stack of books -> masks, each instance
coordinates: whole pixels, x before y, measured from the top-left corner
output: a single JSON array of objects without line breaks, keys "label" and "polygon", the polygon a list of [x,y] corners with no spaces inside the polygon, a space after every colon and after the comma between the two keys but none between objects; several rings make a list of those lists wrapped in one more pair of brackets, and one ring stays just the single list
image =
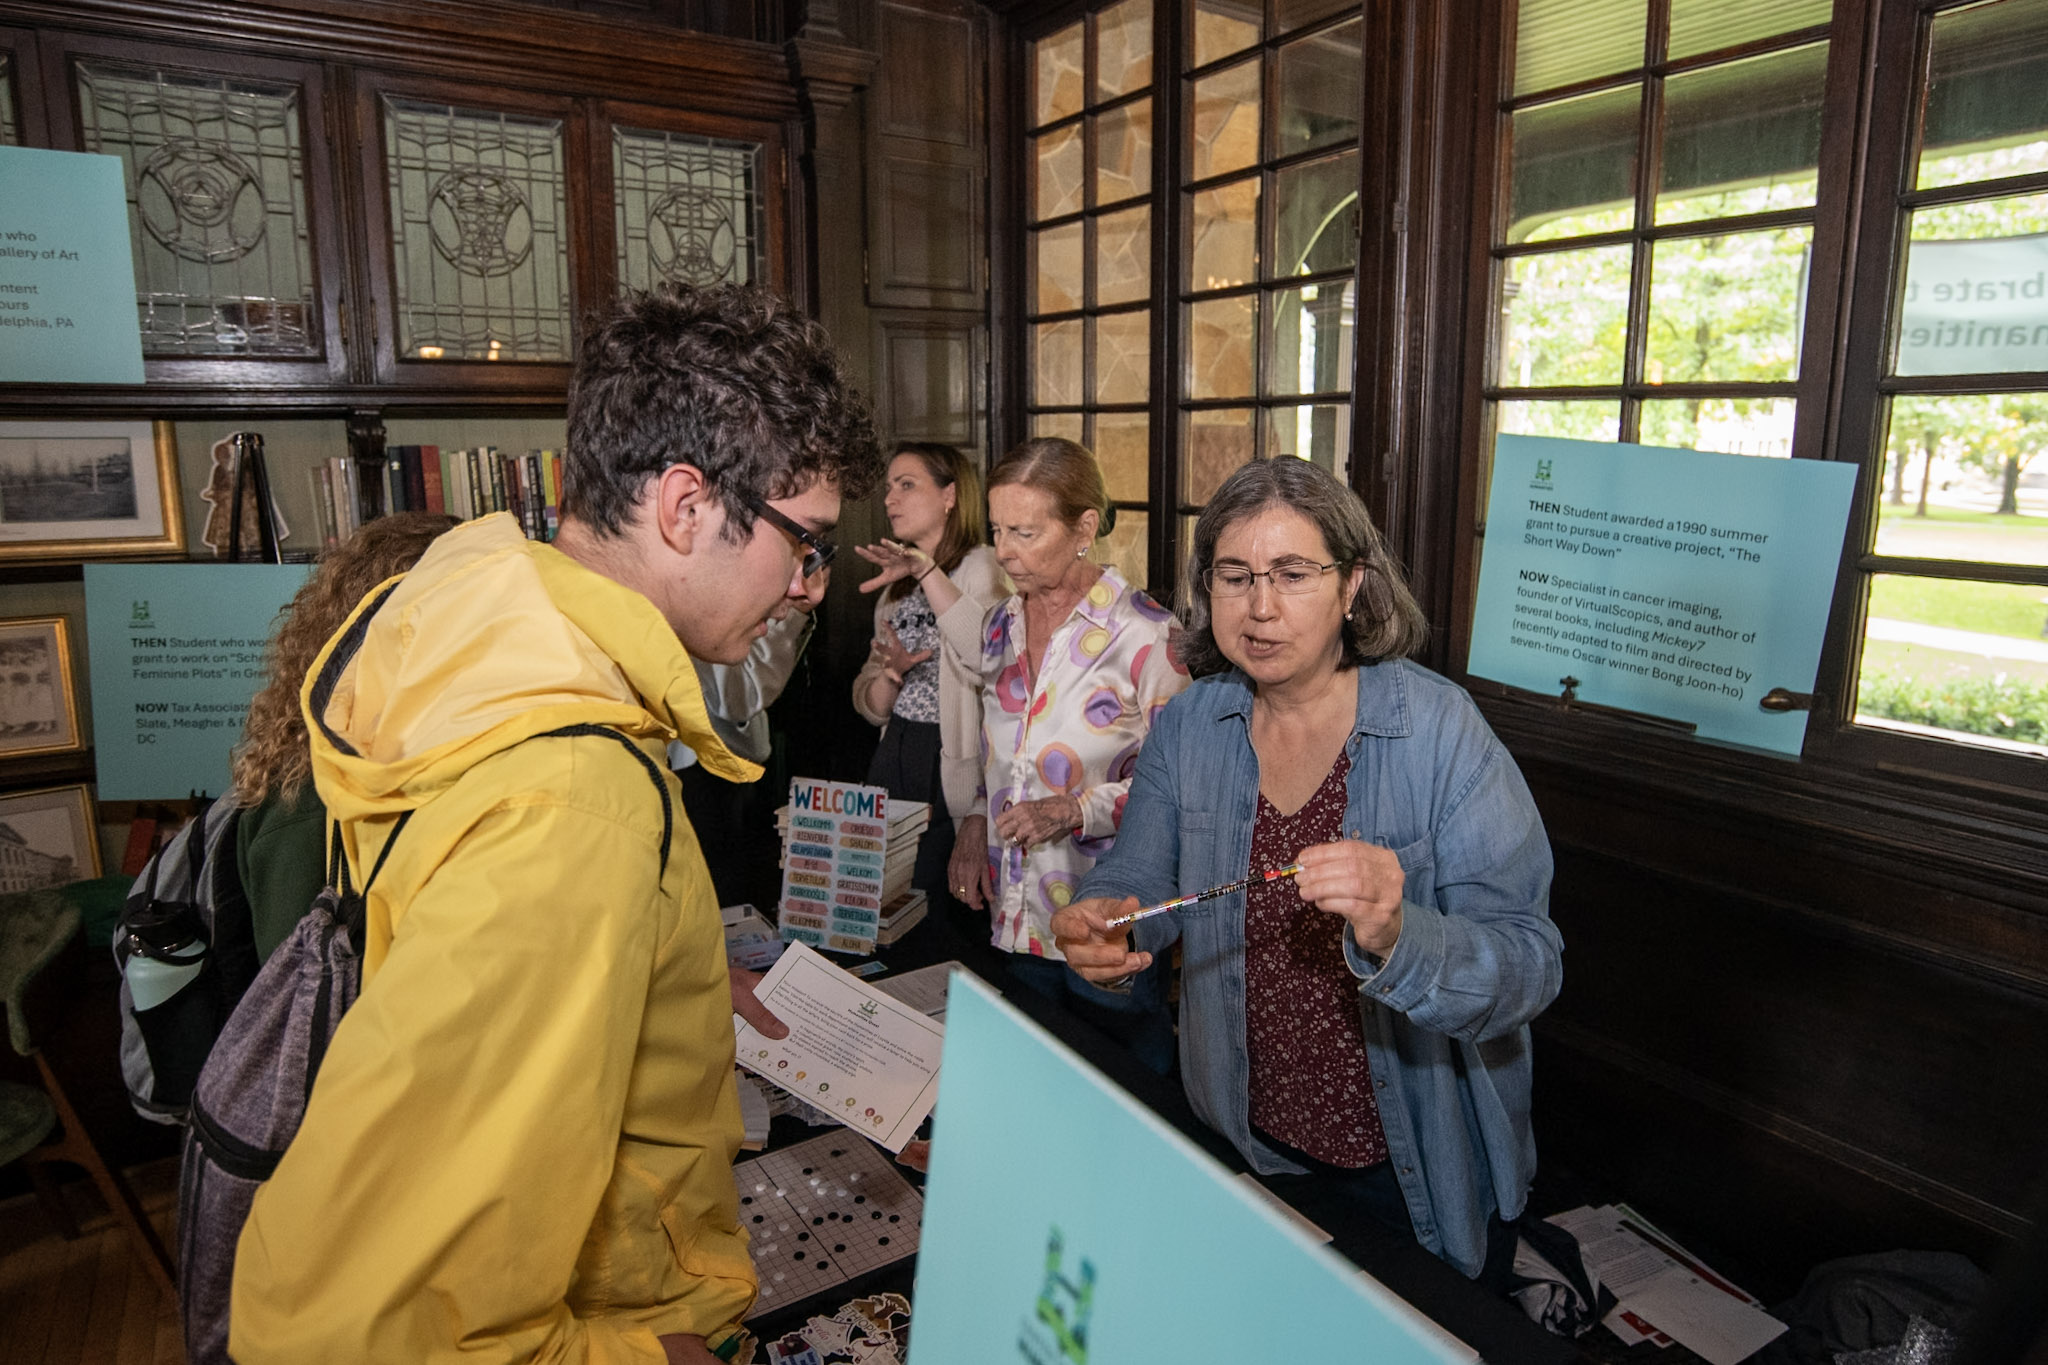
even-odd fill
[{"label": "stack of books", "polygon": [[877,936],[878,943],[884,945],[893,943],[925,917],[927,906],[926,892],[920,890],[911,890],[890,901],[885,902]]},{"label": "stack of books", "polygon": [[347,457],[334,457],[311,471],[313,500],[325,549],[347,539],[365,520],[391,512],[424,511],[467,520],[503,510],[514,514],[528,538],[552,541],[560,521],[561,457],[550,449],[511,454],[487,445],[461,451],[430,445],[394,445],[386,448],[384,469],[376,470]]}]

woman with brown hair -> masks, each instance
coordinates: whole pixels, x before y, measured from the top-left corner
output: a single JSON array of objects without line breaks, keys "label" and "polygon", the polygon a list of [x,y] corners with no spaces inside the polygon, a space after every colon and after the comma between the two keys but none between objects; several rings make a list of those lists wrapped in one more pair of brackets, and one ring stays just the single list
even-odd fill
[{"label": "woman with brown hair", "polygon": [[325,810],[313,789],[308,732],[300,704],[301,687],[321,649],[363,597],[383,581],[408,571],[435,539],[458,524],[452,517],[409,511],[371,520],[326,556],[283,612],[268,648],[268,681],[251,701],[242,737],[231,758],[232,793],[243,810],[235,836],[237,870],[250,903],[258,959],[267,958],[310,906],[326,882]]},{"label": "woman with brown hair", "polygon": [[989,908],[994,945],[1012,954],[1011,972],[1045,995],[1075,997],[1119,1016],[1100,1020],[1161,1073],[1171,1067],[1171,1034],[1157,972],[1124,1001],[1107,998],[1066,970],[1050,922],[1117,836],[1130,777],[1154,714],[1187,685],[1188,675],[1173,655],[1171,614],[1088,553],[1113,518],[1095,456],[1074,441],[1047,437],[1028,440],[1007,453],[989,475],[989,505],[996,556],[1016,592],[990,610],[964,597],[916,546],[868,556],[883,569],[883,581],[922,575],[948,655],[981,679],[985,766],[975,811],[962,821],[951,864],[951,891],[972,908]]},{"label": "woman with brown hair", "polygon": [[[868,660],[855,681],[852,700],[859,714],[884,729],[867,776],[868,785],[883,787],[892,798],[932,804],[930,821],[920,841],[912,883],[940,905],[948,900],[947,866],[955,843],[955,824],[972,813],[980,776],[980,706],[978,676],[950,657],[940,659],[938,625],[924,582],[884,574],[861,585],[864,592],[876,592],[875,633]],[[916,548],[929,562],[922,572],[927,580],[945,577],[959,593],[986,608],[1007,594],[1008,586],[987,545],[980,480],[971,460],[955,447],[939,443],[899,442],[886,473],[884,503],[894,544]],[[889,553],[877,546],[856,551],[876,563]]]}]

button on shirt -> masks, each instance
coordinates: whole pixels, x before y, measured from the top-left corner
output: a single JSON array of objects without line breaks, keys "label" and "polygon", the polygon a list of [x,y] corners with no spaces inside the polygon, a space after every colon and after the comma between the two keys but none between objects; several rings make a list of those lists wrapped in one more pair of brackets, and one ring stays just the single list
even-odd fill
[{"label": "button on shirt", "polygon": [[[1396,659],[1357,670],[1358,702],[1347,754],[1345,835],[1378,843],[1396,853],[1405,876],[1402,934],[1382,965],[1364,956],[1346,929],[1343,956],[1361,992],[1360,1019],[1386,1141],[1419,1241],[1469,1276],[1483,1267],[1490,1218],[1520,1216],[1535,1169],[1529,1021],[1547,1007],[1561,985],[1561,939],[1546,910],[1553,862],[1540,819],[1520,773],[1462,688],[1419,666]],[[1138,762],[1117,843],[1081,883],[1080,898],[1134,896],[1145,904],[1238,879],[1248,865],[1260,778],[1249,729],[1254,691],[1236,671],[1199,680],[1160,714]],[[1245,899],[1236,893],[1135,925],[1135,947],[1157,954],[1180,940],[1184,959],[1180,1046],[1184,1084],[1196,1113],[1236,1145],[1259,1174],[1297,1171],[1250,1133],[1246,1031]]]}]

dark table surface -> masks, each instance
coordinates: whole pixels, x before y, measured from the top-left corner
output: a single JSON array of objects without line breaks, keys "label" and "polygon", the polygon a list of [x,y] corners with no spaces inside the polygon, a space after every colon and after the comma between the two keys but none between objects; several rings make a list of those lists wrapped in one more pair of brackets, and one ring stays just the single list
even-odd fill
[{"label": "dark table surface", "polygon": [[[1496,1365],[1543,1365],[1584,1360],[1572,1343],[1553,1337],[1531,1322],[1515,1304],[1484,1291],[1412,1240],[1380,1225],[1340,1219],[1321,1209],[1305,1212],[1332,1235],[1334,1249]],[[1235,1148],[1195,1117],[1177,1078],[1155,1075],[1122,1046],[1080,1018],[1008,977],[1003,955],[986,942],[986,916],[952,918],[936,908],[897,944],[885,946],[875,955],[895,973],[954,959],[1001,990],[1008,1000],[1235,1173],[1248,1169]],[[785,1307],[748,1324],[765,1341],[798,1328],[814,1315],[829,1314],[854,1297],[888,1290],[911,1296],[916,1260],[908,1258],[827,1292]],[[770,1148],[817,1134],[794,1119],[776,1118]]]}]

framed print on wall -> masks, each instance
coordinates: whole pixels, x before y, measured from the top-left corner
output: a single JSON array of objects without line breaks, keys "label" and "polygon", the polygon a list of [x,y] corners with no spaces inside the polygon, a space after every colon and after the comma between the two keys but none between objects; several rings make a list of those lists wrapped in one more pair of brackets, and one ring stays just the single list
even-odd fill
[{"label": "framed print on wall", "polygon": [[185,544],[173,427],[168,421],[0,421],[0,561],[183,555]]},{"label": "framed print on wall", "polygon": [[0,894],[57,886],[101,875],[96,819],[88,787],[79,784],[0,795]]},{"label": "framed print on wall", "polygon": [[74,689],[66,617],[50,616],[0,619],[0,762],[15,757],[76,751],[83,748]]}]

